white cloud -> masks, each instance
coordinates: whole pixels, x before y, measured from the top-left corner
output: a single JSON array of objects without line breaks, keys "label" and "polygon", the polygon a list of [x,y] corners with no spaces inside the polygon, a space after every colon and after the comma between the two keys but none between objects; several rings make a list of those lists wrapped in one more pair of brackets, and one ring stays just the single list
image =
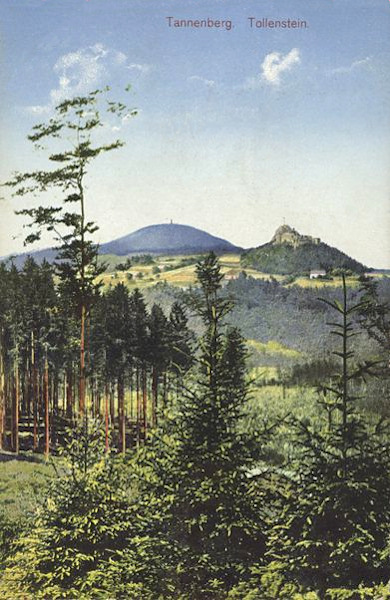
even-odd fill
[{"label": "white cloud", "polygon": [[364,67],[369,66],[372,61],[371,57],[366,57],[363,59],[352,62],[350,66],[344,67],[339,67],[331,70],[330,73],[333,74],[346,74],[350,73],[355,70]]},{"label": "white cloud", "polygon": [[207,79],[203,77],[196,75],[195,75],[190,77],[186,80],[190,81],[194,81],[199,82],[203,84],[208,87],[214,87],[216,82],[213,80]]},{"label": "white cloud", "polygon": [[299,49],[293,48],[290,52],[284,55],[278,52],[273,52],[266,55],[261,66],[262,71],[261,76],[264,81],[271,85],[278,86],[281,82],[281,74],[292,69],[293,67],[301,62]]},{"label": "white cloud", "polygon": [[120,51],[116,53],[115,62],[120,65],[125,64],[127,60],[127,55]]},{"label": "white cloud", "polygon": [[127,66],[128,69],[133,70],[139,71],[140,73],[144,74],[148,73],[151,69],[151,65],[145,64],[132,63]]},{"label": "white cloud", "polygon": [[98,86],[106,83],[112,70],[117,68],[135,69],[145,74],[150,69],[150,65],[127,64],[128,57],[122,52],[111,49],[97,42],[95,45],[68,53],[60,57],[52,68],[58,79],[57,86],[50,91],[49,100],[46,105],[29,106],[27,110],[35,114],[49,113],[58,104],[66,98],[87,93]]}]

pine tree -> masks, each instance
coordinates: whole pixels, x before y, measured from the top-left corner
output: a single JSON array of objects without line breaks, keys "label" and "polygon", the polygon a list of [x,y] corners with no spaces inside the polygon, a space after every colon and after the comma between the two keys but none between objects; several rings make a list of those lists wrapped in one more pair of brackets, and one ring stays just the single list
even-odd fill
[{"label": "pine tree", "polygon": [[56,107],[54,116],[47,122],[36,125],[28,139],[34,143],[37,148],[42,149],[42,143],[49,143],[52,149],[48,157],[55,168],[17,174],[5,184],[13,189],[16,196],[43,194],[57,190],[63,194],[62,203],[58,206],[50,206],[44,205],[19,211],[20,214],[30,217],[32,233],[27,236],[26,243],[31,243],[40,239],[43,229],[54,233],[58,244],[57,269],[62,284],[66,289],[78,317],[80,326],[79,341],[79,407],[81,415],[85,410],[86,378],[85,343],[86,339],[86,322],[92,305],[99,289],[98,277],[104,269],[97,261],[97,247],[90,238],[98,228],[95,223],[87,219],[87,206],[86,184],[89,167],[98,156],[121,147],[124,143],[119,140],[95,144],[96,135],[103,125],[103,119],[115,115],[121,119],[137,113],[121,102],[113,102],[106,96],[109,88],[102,90],[96,90],[85,96],[80,96],[65,100]]},{"label": "pine tree", "polygon": [[148,321],[149,337],[148,360],[151,366],[152,372],[152,424],[154,427],[157,423],[158,397],[159,380],[162,374],[166,371],[169,360],[169,349],[168,351],[169,337],[168,322],[160,306],[154,304],[151,309]]},{"label": "pine tree", "polygon": [[322,599],[328,589],[345,587],[353,590],[361,584],[370,584],[384,582],[389,575],[383,552],[390,532],[390,449],[388,426],[381,420],[374,428],[358,410],[356,391],[360,381],[375,370],[376,362],[356,363],[350,342],[357,332],[354,318],[363,306],[362,301],[350,306],[344,277],[342,302],[325,301],[340,318],[331,324],[332,334],[340,340],[340,348],[334,352],[340,362],[340,370],[329,384],[322,387],[320,403],[324,416],[323,428],[319,429],[306,422],[294,422],[294,444],[301,449],[296,473],[286,494],[284,507],[277,523],[271,532],[268,556],[273,560],[269,569],[283,573],[286,580],[295,582],[317,592]]},{"label": "pine tree", "polygon": [[261,508],[262,496],[255,491],[249,472],[255,463],[252,439],[239,428],[248,395],[245,364],[246,350],[240,334],[235,330],[226,330],[223,321],[232,303],[220,296],[221,274],[216,255],[211,254],[196,266],[200,288],[190,302],[193,309],[203,320],[204,328],[194,366],[171,413],[152,436],[150,441],[137,460],[141,478],[143,503],[152,506],[151,522],[156,529],[147,528],[149,535],[164,536],[172,548],[172,558],[166,577],[175,576],[175,592],[184,594],[186,598],[219,598],[243,573],[247,573],[250,565],[260,559],[264,550],[264,514]]},{"label": "pine tree", "polygon": [[127,288],[122,284],[118,284],[106,294],[106,309],[107,313],[106,318],[106,372],[109,380],[116,381],[118,404],[118,413],[119,445],[123,453],[126,449],[125,426],[125,374],[132,361],[132,356],[129,351],[129,329],[132,329],[129,294]]},{"label": "pine tree", "polygon": [[134,327],[132,345],[134,354],[136,385],[136,395],[137,431],[137,443],[141,442],[141,438],[145,439],[147,430],[147,369],[148,347],[147,313],[144,299],[137,287],[130,298],[130,309],[131,317],[134,323]]}]

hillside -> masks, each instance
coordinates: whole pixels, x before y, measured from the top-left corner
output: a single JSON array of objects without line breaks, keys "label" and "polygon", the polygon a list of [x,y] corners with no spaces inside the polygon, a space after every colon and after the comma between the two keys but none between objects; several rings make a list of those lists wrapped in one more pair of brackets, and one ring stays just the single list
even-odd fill
[{"label": "hillside", "polygon": [[[202,230],[190,226],[171,223],[147,226],[125,236],[100,245],[99,254],[106,255],[111,254],[117,256],[122,256],[145,253],[152,254],[179,255],[201,254],[213,251],[217,254],[240,253],[242,249],[221,238],[212,235]],[[53,263],[57,252],[51,248],[27,252],[12,256],[13,263],[20,269],[28,256],[32,256],[39,264],[46,260]]]},{"label": "hillside", "polygon": [[299,234],[296,230],[287,225],[283,225],[278,228],[270,242],[260,246],[243,252],[241,259],[242,267],[251,267],[263,272],[284,275],[306,273],[312,270],[323,270],[327,272],[336,268],[348,269],[355,273],[362,273],[367,271],[367,267],[336,248],[329,246],[318,238]]},{"label": "hillside", "polygon": [[202,253],[212,251],[218,253],[236,252],[242,250],[229,242],[221,238],[216,237],[202,230],[190,226],[171,223],[169,224],[158,224],[145,227],[125,236],[101,245],[100,250],[100,254],[108,254],[125,255],[133,253],[183,254]]}]

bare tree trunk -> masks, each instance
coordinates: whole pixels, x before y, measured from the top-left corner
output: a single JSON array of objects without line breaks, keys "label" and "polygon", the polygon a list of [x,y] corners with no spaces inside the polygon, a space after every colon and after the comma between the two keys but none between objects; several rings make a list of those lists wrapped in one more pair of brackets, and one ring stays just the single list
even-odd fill
[{"label": "bare tree trunk", "polygon": [[119,437],[119,448],[122,453],[125,453],[126,449],[126,442],[125,433],[126,427],[124,409],[124,390],[123,373],[118,378],[118,415]]},{"label": "bare tree trunk", "polygon": [[144,440],[146,440],[147,434],[147,384],[146,369],[147,368],[143,367],[142,372],[142,402],[143,424],[143,436]]},{"label": "bare tree trunk", "polygon": [[167,375],[166,370],[163,375],[163,397],[164,407],[166,407],[167,403]]},{"label": "bare tree trunk", "polygon": [[21,411],[22,416],[28,415],[29,411],[29,393],[30,389],[29,380],[29,362],[27,358],[26,360],[23,371],[22,384],[23,382],[22,388]]},{"label": "bare tree trunk", "polygon": [[5,384],[4,361],[2,347],[0,349],[0,450],[4,449],[3,448],[4,440],[5,418]]},{"label": "bare tree trunk", "polygon": [[38,446],[38,407],[39,389],[38,374],[37,367],[35,361],[35,354],[34,352],[33,375],[33,450],[37,452]]},{"label": "bare tree trunk", "polygon": [[136,419],[137,441],[137,445],[138,447],[140,443],[141,433],[141,411],[140,388],[140,375],[138,366],[137,365],[136,372]]},{"label": "bare tree trunk", "polygon": [[110,417],[112,426],[114,429],[115,417],[115,401],[114,388],[114,384],[112,381],[110,388]]},{"label": "bare tree trunk", "polygon": [[72,420],[73,414],[73,370],[71,365],[66,372],[66,416]]},{"label": "bare tree trunk", "polygon": [[101,387],[98,382],[97,377],[96,379],[96,384],[95,382],[96,387],[96,391],[95,395],[96,399],[95,413],[99,418],[101,414]]},{"label": "bare tree trunk", "polygon": [[133,371],[131,368],[129,380],[130,398],[130,413],[129,417],[131,422],[133,423],[134,419],[134,412],[133,393]]},{"label": "bare tree trunk", "polygon": [[19,376],[18,351],[14,364],[14,404],[12,429],[13,431],[13,449],[16,454],[20,453],[19,452],[19,403],[20,397]]},{"label": "bare tree trunk", "polygon": [[158,391],[158,374],[157,370],[154,366],[153,368],[152,375],[152,427],[156,427],[157,423],[157,413]]},{"label": "bare tree trunk", "polygon": [[50,448],[50,431],[49,426],[50,428],[49,417],[49,377],[48,360],[46,355],[45,359],[44,372],[44,402],[45,424],[45,448],[44,452],[46,460],[48,459]]},{"label": "bare tree trunk", "polygon": [[67,375],[65,369],[62,374],[62,384],[61,388],[62,392],[61,397],[62,395],[61,409],[63,417],[65,414],[66,416],[66,399]]},{"label": "bare tree trunk", "polygon": [[106,381],[105,388],[105,451],[108,452],[109,450],[109,395],[108,384]]},{"label": "bare tree trunk", "polygon": [[28,407],[27,405],[28,421],[28,425],[30,429],[31,417],[33,413],[34,395],[34,373],[35,351],[35,344],[34,333],[35,332],[31,331],[30,348],[30,357],[29,374]]},{"label": "bare tree trunk", "polygon": [[96,405],[95,386],[94,377],[91,377],[90,380],[91,404],[91,408],[92,416],[95,417],[96,417]]},{"label": "bare tree trunk", "polygon": [[81,416],[83,416],[85,411],[85,331],[86,309],[84,302],[81,308],[80,335],[80,364],[79,387],[79,411]]}]

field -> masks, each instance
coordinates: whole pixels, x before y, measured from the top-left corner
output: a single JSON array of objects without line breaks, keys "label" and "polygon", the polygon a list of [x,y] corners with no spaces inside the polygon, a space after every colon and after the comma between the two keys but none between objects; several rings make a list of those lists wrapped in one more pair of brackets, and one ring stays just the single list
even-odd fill
[{"label": "field", "polygon": [[[133,264],[130,269],[122,270],[116,268],[128,258],[111,255],[102,255],[99,260],[106,265],[106,270],[101,279],[105,287],[119,283],[123,283],[131,289],[137,287],[141,289],[150,287],[160,282],[165,282],[170,285],[183,288],[187,288],[195,284],[196,280],[195,266],[199,256],[195,255],[159,256],[152,256],[153,264]],[[252,278],[266,281],[275,280],[287,286],[297,285],[301,287],[312,288],[336,287],[340,286],[340,278],[328,279],[310,279],[306,277],[299,277],[293,280],[278,274],[263,273],[252,268],[243,268],[240,262],[240,254],[227,254],[219,257],[221,272],[224,276],[226,282],[237,278],[243,273]],[[349,287],[357,287],[359,283],[357,276],[352,276],[347,279]]]}]

